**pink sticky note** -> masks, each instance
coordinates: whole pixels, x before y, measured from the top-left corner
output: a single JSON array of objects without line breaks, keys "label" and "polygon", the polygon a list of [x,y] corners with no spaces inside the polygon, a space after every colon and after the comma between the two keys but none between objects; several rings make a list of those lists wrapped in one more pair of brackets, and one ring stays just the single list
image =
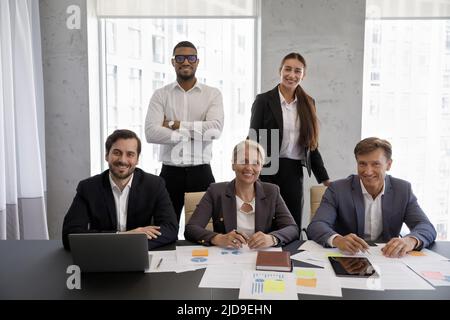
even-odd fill
[{"label": "pink sticky note", "polygon": [[420,273],[427,278],[437,280],[443,280],[443,274],[440,272],[428,271],[424,271]]}]

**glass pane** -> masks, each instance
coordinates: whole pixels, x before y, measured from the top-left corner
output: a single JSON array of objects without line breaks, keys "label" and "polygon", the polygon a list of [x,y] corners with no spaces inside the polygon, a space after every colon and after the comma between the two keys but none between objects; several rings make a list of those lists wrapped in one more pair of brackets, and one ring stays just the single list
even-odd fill
[{"label": "glass pane", "polygon": [[362,137],[379,136],[389,140],[393,145],[393,165],[390,173],[394,176],[410,181],[421,206],[432,222],[438,228],[438,240],[450,239],[450,108],[449,104],[450,88],[450,74],[449,67],[450,47],[447,42],[450,37],[450,20],[400,20],[366,20],[363,115],[362,124]]},{"label": "glass pane", "polygon": [[146,143],[144,125],[149,100],[155,90],[175,81],[175,72],[171,63],[172,49],[178,41],[189,40],[197,46],[200,62],[196,75],[198,81],[218,88],[222,92],[225,116],[224,128],[221,137],[213,143],[213,158],[211,164],[216,181],[227,181],[234,177],[231,167],[231,152],[235,144],[246,138],[248,132],[251,106],[255,96],[254,76],[255,72],[254,49],[255,19],[105,19],[105,25],[114,26],[114,32],[106,32],[106,46],[113,42],[116,50],[106,50],[104,61],[107,66],[107,103],[105,112],[107,120],[105,137],[117,128],[128,128],[135,131],[142,140],[142,152],[139,164],[146,171],[158,175],[162,164],[158,160],[159,145]]}]

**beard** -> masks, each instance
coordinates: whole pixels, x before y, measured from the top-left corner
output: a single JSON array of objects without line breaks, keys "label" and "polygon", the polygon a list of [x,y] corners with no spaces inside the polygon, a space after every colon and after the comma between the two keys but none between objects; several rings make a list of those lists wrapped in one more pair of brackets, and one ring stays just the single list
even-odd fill
[{"label": "beard", "polygon": [[[176,70],[177,78],[182,80],[185,81],[192,80],[195,76],[196,69],[192,67],[189,67],[185,68],[181,68]],[[186,72],[187,70],[187,74]]]},{"label": "beard", "polygon": [[178,72],[177,77],[180,79],[184,81],[187,81],[192,79],[196,76],[195,75],[194,73],[187,75],[179,73]]},{"label": "beard", "polygon": [[118,162],[117,162],[113,164],[109,164],[109,167],[111,175],[118,179],[122,179],[120,180],[126,179],[132,175],[134,171],[134,168],[128,168],[128,170],[122,173],[121,173],[117,167],[118,166],[123,165],[122,163]]}]

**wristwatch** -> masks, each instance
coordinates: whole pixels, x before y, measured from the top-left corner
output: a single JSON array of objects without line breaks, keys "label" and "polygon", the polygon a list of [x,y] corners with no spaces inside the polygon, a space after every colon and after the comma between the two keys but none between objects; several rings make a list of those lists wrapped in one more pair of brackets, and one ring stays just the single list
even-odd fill
[{"label": "wristwatch", "polygon": [[168,124],[169,128],[173,129],[173,127],[175,123],[176,122],[172,120],[168,122]]},{"label": "wristwatch", "polygon": [[275,247],[278,246],[279,242],[279,240],[276,236],[272,235],[271,236],[273,241],[273,245],[271,246]]}]

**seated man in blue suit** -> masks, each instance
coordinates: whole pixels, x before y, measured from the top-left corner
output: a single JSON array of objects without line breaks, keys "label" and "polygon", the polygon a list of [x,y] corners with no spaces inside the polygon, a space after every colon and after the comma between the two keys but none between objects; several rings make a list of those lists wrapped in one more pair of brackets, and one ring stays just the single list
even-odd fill
[{"label": "seated man in blue suit", "polygon": [[[413,250],[419,250],[430,245],[436,239],[436,231],[419,205],[409,182],[386,175],[392,164],[392,148],[390,142],[374,137],[361,140],[354,149],[357,165],[358,175],[351,175],[347,178],[333,182],[326,191],[316,214],[308,227],[307,232],[309,238],[324,246],[337,247],[342,251],[354,254],[369,249],[366,240],[388,242],[382,250],[386,257],[400,257]],[[410,233],[402,238],[399,238],[401,227],[404,222],[409,227]]]},{"label": "seated man in blue suit", "polygon": [[150,249],[176,241],[178,232],[178,225],[176,216],[163,179],[157,176],[147,173],[136,167],[141,150],[141,141],[133,131],[127,130],[116,130],[106,140],[105,147],[106,153],[105,158],[108,163],[109,169],[100,174],[82,181],[78,184],[76,196],[65,217],[63,225],[63,243],[65,248],[69,249],[68,235],[72,233],[96,233],[101,232],[116,233],[145,233],[149,239],[148,244]]}]

